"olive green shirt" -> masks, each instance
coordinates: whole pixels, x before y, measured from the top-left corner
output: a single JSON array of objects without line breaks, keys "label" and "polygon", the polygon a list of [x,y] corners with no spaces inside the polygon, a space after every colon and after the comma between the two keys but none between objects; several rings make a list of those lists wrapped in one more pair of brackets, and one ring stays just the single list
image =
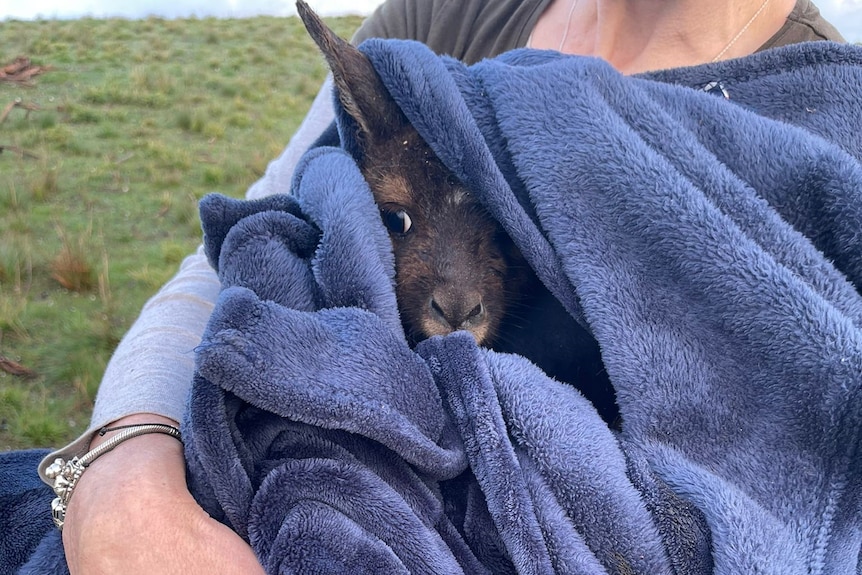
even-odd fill
[{"label": "olive green shirt", "polygon": [[[372,37],[413,39],[424,43],[437,53],[450,55],[468,63],[474,63],[484,58],[493,57],[507,51],[525,46],[536,22],[551,0],[387,0],[363,24],[353,38],[356,43]],[[815,5],[809,0],[798,0],[782,28],[762,46],[760,50],[808,41],[829,40],[840,42],[845,41],[837,30],[823,18]]]}]

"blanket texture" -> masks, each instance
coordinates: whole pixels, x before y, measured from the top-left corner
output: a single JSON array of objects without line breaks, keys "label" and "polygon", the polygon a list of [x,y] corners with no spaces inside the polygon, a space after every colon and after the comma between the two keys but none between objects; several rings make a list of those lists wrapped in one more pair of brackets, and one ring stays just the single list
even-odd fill
[{"label": "blanket texture", "polygon": [[[290,196],[247,202],[210,195],[201,205],[207,251],[225,286],[201,345],[185,434],[191,488],[207,511],[248,539],[269,573],[862,574],[862,460],[859,450],[862,409],[862,49],[825,43],[791,46],[738,60],[635,77],[622,76],[598,60],[521,50],[468,67],[413,42],[372,40],[362,46],[402,110],[442,160],[502,224],[554,298],[596,341],[623,420],[620,430],[609,428],[592,403],[574,386],[553,379],[519,355],[480,348],[463,332],[408,347],[397,315],[391,246],[369,191],[351,156],[350,118],[338,111],[341,148],[320,146],[304,156]],[[561,343],[541,325],[524,326],[528,337]]]},{"label": "blanket texture", "polygon": [[[250,540],[270,573],[844,573],[857,572],[860,552],[860,385],[862,381],[862,158],[861,51],[823,43],[790,47],[738,61],[634,78],[621,76],[601,61],[521,50],[468,68],[411,42],[368,41],[363,46],[394,98],[441,159],[502,223],[547,288],[598,342],[623,420],[621,432],[612,431],[576,388],[551,379],[520,356],[479,349],[466,333],[425,341],[413,351],[405,344],[394,297],[392,250],[369,191],[349,154],[358,150],[347,114],[337,118],[342,149],[320,147],[306,155],[291,196],[251,204],[212,196],[201,206],[208,251],[226,286],[201,348],[187,431],[190,478],[205,507]],[[540,326],[531,326],[534,338],[548,337]]]}]

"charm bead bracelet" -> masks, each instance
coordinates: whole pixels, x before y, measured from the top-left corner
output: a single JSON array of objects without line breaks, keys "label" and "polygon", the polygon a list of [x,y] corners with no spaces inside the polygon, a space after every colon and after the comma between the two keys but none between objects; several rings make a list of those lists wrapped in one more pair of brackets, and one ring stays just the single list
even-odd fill
[{"label": "charm bead bracelet", "polygon": [[[62,530],[65,519],[66,510],[74,489],[81,476],[87,467],[100,456],[112,450],[117,446],[127,440],[137,436],[154,433],[168,434],[182,442],[180,430],[172,425],[157,423],[122,426],[117,434],[95,448],[80,457],[74,457],[68,461],[58,457],[45,471],[45,475],[53,481],[53,490],[57,496],[52,502],[52,518],[58,529]],[[115,429],[108,429],[102,428],[101,435]]]}]

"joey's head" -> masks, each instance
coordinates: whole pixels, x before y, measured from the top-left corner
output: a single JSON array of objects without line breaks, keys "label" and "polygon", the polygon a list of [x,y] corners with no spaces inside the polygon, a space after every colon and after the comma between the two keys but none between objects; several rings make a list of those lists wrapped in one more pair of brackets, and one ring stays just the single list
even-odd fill
[{"label": "joey's head", "polygon": [[439,159],[410,123],[384,86],[368,58],[354,47],[337,36],[300,0],[297,4],[299,13],[312,37],[321,49],[332,71],[340,103],[355,122],[360,149],[357,161],[378,206],[392,242],[396,268],[396,294],[403,325],[411,343],[458,330],[468,330],[480,344],[490,345],[524,277],[524,262],[510,239],[470,192]]},{"label": "joey's head", "polygon": [[524,266],[519,254],[509,238],[465,186],[460,183],[414,130],[404,132],[381,148],[381,154],[372,156],[388,160],[364,164],[363,170],[390,235],[396,261],[396,292],[401,316],[406,332],[413,343],[435,335],[443,335],[458,330],[468,330],[483,346],[491,344],[516,292]]}]

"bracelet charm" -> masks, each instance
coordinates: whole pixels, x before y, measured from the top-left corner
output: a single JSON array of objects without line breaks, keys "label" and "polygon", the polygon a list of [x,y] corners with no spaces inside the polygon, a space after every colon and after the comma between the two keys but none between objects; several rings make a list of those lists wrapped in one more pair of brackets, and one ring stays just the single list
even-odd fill
[{"label": "bracelet charm", "polygon": [[61,458],[57,458],[45,471],[47,477],[54,480],[52,488],[57,496],[52,502],[52,517],[56,526],[62,530],[67,505],[74,488],[86,468],[81,464],[79,459],[76,457],[67,462]]}]

